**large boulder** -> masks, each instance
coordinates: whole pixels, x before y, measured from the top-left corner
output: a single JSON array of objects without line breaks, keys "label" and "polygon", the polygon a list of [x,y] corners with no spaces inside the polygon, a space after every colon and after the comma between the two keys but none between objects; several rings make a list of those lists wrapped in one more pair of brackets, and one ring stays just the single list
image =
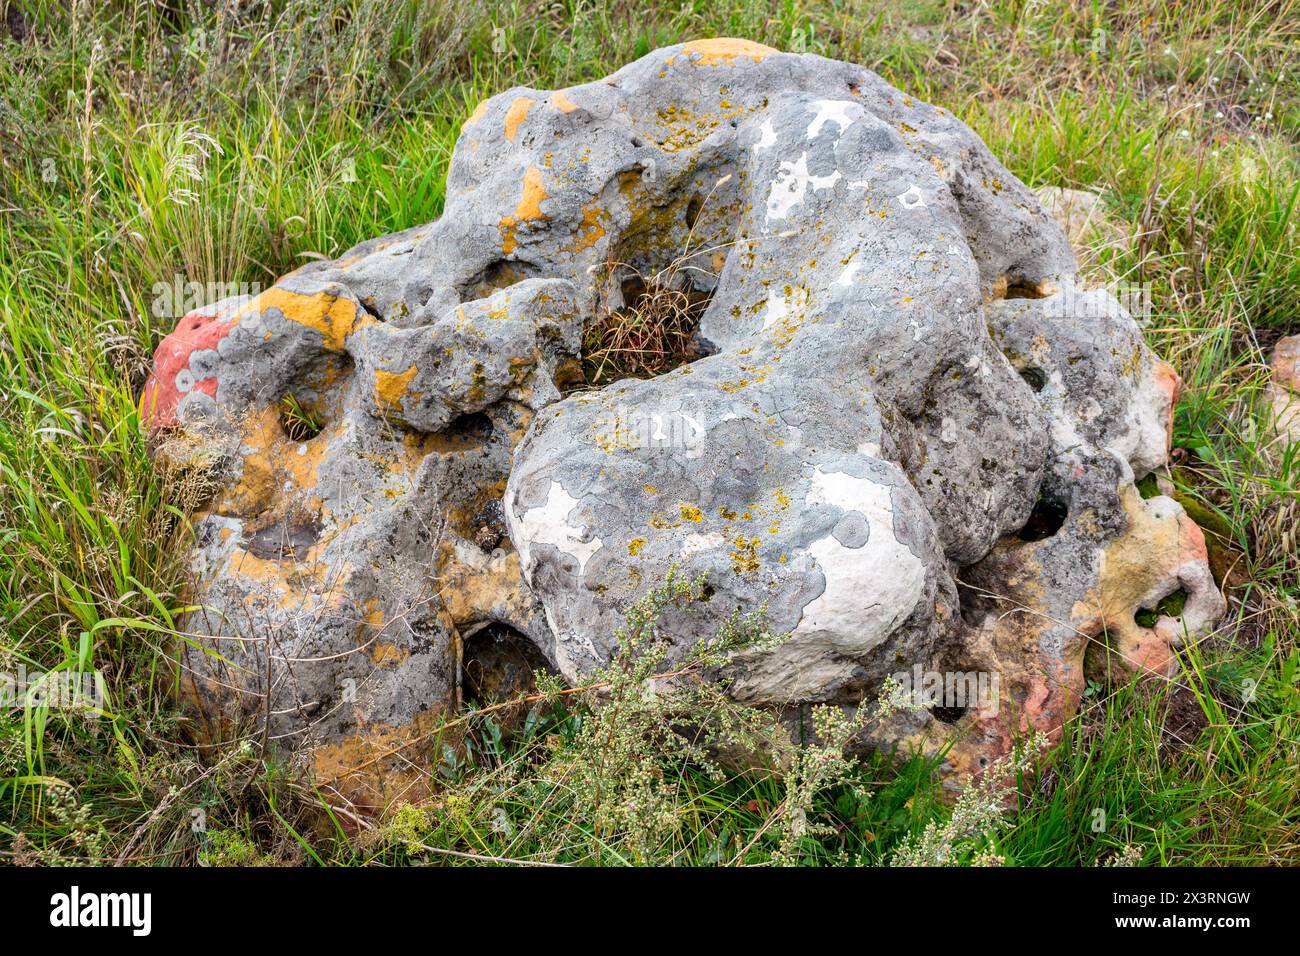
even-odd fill
[{"label": "large boulder", "polygon": [[[214,735],[245,725],[310,754],[320,777],[358,804],[379,807],[418,784],[410,760],[459,697],[462,658],[478,633],[511,633],[576,682],[611,660],[623,610],[676,568],[708,579],[708,601],[662,622],[675,661],[735,615],[763,609],[780,644],[736,652],[720,674],[738,700],[781,709],[873,698],[890,674],[993,675],[996,693],[965,703],[940,698],[878,730],[874,740],[948,751],[955,780],[976,772],[1028,728],[1055,732],[1082,699],[1086,650],[1097,646],[1122,667],[1167,672],[1178,642],[1205,634],[1224,611],[1197,527],[1169,497],[1142,498],[1134,482],[1165,463],[1178,377],[1148,350],[1134,322],[1105,291],[1081,292],[1067,239],[1034,197],[951,112],[914,100],[859,66],[718,38],[661,49],[598,82],[554,92],[517,88],[484,102],[464,126],[451,163],[443,218],[291,273],[261,295],[192,313],[160,347],[141,407],[166,457],[214,469],[221,491],[197,521],[196,604],[187,622],[189,691]],[[650,291],[678,294],[699,323],[680,365],[658,376],[583,388],[582,361],[594,328],[627,311]],[[1180,591],[1177,613],[1143,615]]]}]

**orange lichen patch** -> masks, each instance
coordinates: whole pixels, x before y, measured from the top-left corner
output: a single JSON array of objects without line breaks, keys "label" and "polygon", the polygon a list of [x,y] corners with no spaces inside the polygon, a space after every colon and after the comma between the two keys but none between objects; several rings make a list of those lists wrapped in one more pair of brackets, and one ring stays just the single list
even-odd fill
[{"label": "orange lichen patch", "polygon": [[442,550],[439,570],[435,583],[451,622],[459,627],[487,620],[524,621],[530,616],[531,610],[529,595],[523,580],[518,556],[514,551],[493,559],[485,555],[479,561],[470,553],[458,554],[450,545]]},{"label": "orange lichen patch", "polygon": [[447,743],[446,733],[437,733],[446,716],[441,709],[434,708],[419,715],[410,723],[399,727],[376,725],[361,730],[355,734],[316,748],[311,755],[313,776],[318,784],[342,797],[357,811],[372,815],[380,814],[396,803],[414,803],[428,796],[430,779],[421,759],[431,753],[435,741]]},{"label": "orange lichen patch", "polygon": [[1172,446],[1172,439],[1174,419],[1174,414],[1181,390],[1181,380],[1177,373],[1169,363],[1157,359],[1154,364],[1153,372],[1157,389],[1162,393],[1168,403],[1165,411],[1166,451]]},{"label": "orange lichen patch", "polygon": [[751,58],[755,63],[760,62],[770,54],[778,52],[772,48],[749,40],[738,38],[710,38],[685,43],[682,52],[690,55],[695,63],[705,66],[730,66],[737,57]]},{"label": "orange lichen patch", "polygon": [[485,100],[478,104],[478,105],[462,126],[461,131],[462,133],[470,126],[482,119],[489,107],[489,102]]},{"label": "orange lichen patch", "polygon": [[212,509],[216,514],[242,517],[285,512],[295,496],[316,485],[318,469],[329,446],[328,434],[342,426],[332,424],[315,440],[305,443],[294,442],[283,433],[277,407],[268,407],[244,420],[241,439],[247,451],[243,457],[239,480],[215,501]]},{"label": "orange lichen patch", "polygon": [[549,104],[564,113],[570,113],[579,109],[579,106],[570,100],[565,91],[554,91],[549,98]]},{"label": "orange lichen patch", "polygon": [[572,244],[566,247],[566,252],[577,253],[593,246],[599,239],[605,235],[605,230],[599,220],[601,212],[598,198],[594,198],[583,207],[583,218]]},{"label": "orange lichen patch", "polygon": [[503,253],[509,254],[517,248],[516,229],[523,222],[546,220],[546,216],[541,210],[541,203],[548,198],[540,169],[536,165],[528,167],[523,179],[520,199],[513,215],[503,216],[498,225],[502,236]]},{"label": "orange lichen patch", "polygon": [[364,607],[363,622],[364,627],[373,629],[377,633],[381,632],[384,626],[386,618],[377,598],[372,597],[367,600]]},{"label": "orange lichen patch", "polygon": [[314,585],[318,585],[322,577],[321,568],[314,564],[309,564],[305,572],[303,564],[288,560],[277,560],[260,557],[242,549],[236,549],[228,560],[223,575],[229,578],[242,580],[246,586],[252,582],[259,586],[257,595],[250,593],[245,601],[255,603],[264,599],[272,600],[280,607],[287,610],[298,610],[308,606],[312,600],[309,595]]},{"label": "orange lichen patch", "polygon": [[281,287],[271,287],[240,309],[239,316],[272,308],[278,309],[287,320],[318,331],[322,334],[326,349],[342,353],[347,335],[362,326],[374,321],[352,301],[324,291],[308,295],[297,293]]},{"label": "orange lichen patch", "polygon": [[548,218],[542,213],[540,205],[547,197],[540,169],[535,166],[530,166],[524,176],[522,192],[515,214],[519,221],[538,220]]},{"label": "orange lichen patch", "polygon": [[376,369],[375,394],[375,404],[382,409],[400,409],[402,400],[412,380],[417,372],[417,368],[414,364],[402,373],[393,373],[380,369]]},{"label": "orange lichen patch", "polygon": [[513,101],[507,111],[504,123],[504,132],[507,140],[511,141],[515,139],[519,128],[526,118],[535,101],[531,97],[520,96]]}]

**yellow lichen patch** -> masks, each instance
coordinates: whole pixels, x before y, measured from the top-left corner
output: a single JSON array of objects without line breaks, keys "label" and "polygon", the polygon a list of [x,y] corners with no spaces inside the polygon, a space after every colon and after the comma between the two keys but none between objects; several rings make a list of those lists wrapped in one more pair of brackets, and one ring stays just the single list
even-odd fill
[{"label": "yellow lichen patch", "polygon": [[503,252],[509,255],[517,246],[516,229],[523,222],[542,220],[547,218],[540,208],[547,195],[541,172],[537,166],[529,166],[523,178],[521,196],[514,215],[503,216],[498,225],[502,236]]},{"label": "yellow lichen patch", "polygon": [[628,545],[628,552],[630,556],[638,556],[642,550],[646,542],[644,538],[639,537],[631,540]]},{"label": "yellow lichen patch", "polygon": [[465,129],[477,122],[486,114],[489,104],[487,100],[480,102],[471,115],[462,126],[461,131],[463,133]]},{"label": "yellow lichen patch", "polygon": [[378,641],[370,647],[370,657],[374,664],[380,667],[394,668],[406,662],[410,656],[410,650],[393,644]]},{"label": "yellow lichen patch", "polygon": [[693,505],[685,504],[681,504],[679,508],[682,519],[696,523],[700,523],[703,519],[703,515],[701,509]]},{"label": "yellow lichen patch", "polygon": [[746,57],[759,63],[770,54],[777,52],[772,48],[746,39],[736,38],[709,38],[686,43],[683,48],[683,52],[691,56],[695,63],[705,66],[731,65],[737,57]]},{"label": "yellow lichen patch", "polygon": [[504,132],[507,140],[514,141],[519,128],[524,121],[535,102],[531,97],[522,96],[516,98],[509,107],[506,114],[504,125]]},{"label": "yellow lichen patch", "polygon": [[417,368],[414,364],[402,373],[393,373],[380,369],[376,369],[375,394],[375,404],[382,409],[400,409],[402,400],[410,383],[417,372]]},{"label": "yellow lichen patch", "polygon": [[757,571],[760,567],[760,561],[758,553],[759,538],[755,537],[746,538],[742,534],[735,538],[731,557],[733,570],[738,574],[742,574]]},{"label": "yellow lichen patch", "polygon": [[566,247],[566,252],[577,253],[593,246],[599,239],[605,235],[605,231],[599,220],[601,212],[598,198],[594,198],[583,207],[583,218],[573,243]]},{"label": "yellow lichen patch", "polygon": [[308,295],[300,294],[277,286],[266,290],[241,309],[239,316],[275,307],[291,322],[319,331],[323,336],[326,349],[342,353],[348,333],[374,320],[362,313],[355,302],[324,291]]},{"label": "yellow lichen patch", "polygon": [[550,105],[565,113],[570,113],[578,109],[578,105],[572,102],[567,96],[565,91],[555,91],[549,98]]}]

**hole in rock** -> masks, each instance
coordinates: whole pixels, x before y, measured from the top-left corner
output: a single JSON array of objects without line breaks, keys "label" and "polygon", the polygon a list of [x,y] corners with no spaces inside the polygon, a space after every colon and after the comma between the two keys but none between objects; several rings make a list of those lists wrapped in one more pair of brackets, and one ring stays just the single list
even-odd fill
[{"label": "hole in rock", "polygon": [[1155,472],[1151,472],[1140,480],[1136,482],[1135,486],[1143,499],[1149,499],[1161,495],[1158,477]]},{"label": "hole in rock", "polygon": [[1047,375],[1043,370],[1036,368],[1024,368],[1019,370],[1020,377],[1036,392],[1041,392],[1047,384]]},{"label": "hole in rock", "polygon": [[318,515],[293,515],[262,528],[247,532],[243,545],[244,549],[255,557],[265,560],[301,560],[321,535],[321,522]]},{"label": "hole in rock", "polygon": [[689,200],[686,208],[685,219],[688,229],[694,229],[703,211],[704,199],[698,192],[692,195]]},{"label": "hole in rock", "polygon": [[500,290],[530,278],[535,278],[541,273],[529,263],[508,261],[503,259],[494,261],[466,283],[461,290],[461,301],[469,301],[485,298]]},{"label": "hole in rock", "polygon": [[461,414],[455,418],[443,429],[429,436],[429,448],[438,453],[449,454],[473,450],[483,447],[492,437],[494,428],[491,418],[483,412]]},{"label": "hole in rock", "polygon": [[1083,668],[1085,679],[1085,696],[1094,697],[1102,690],[1111,686],[1112,670],[1112,663],[1109,633],[1102,627],[1094,634],[1085,635],[1087,642],[1085,646]]},{"label": "hole in rock", "polygon": [[483,551],[492,553],[507,537],[503,507],[500,499],[494,497],[483,503],[470,519],[474,542]]},{"label": "hole in rock", "polygon": [[1179,588],[1160,600],[1154,608],[1140,608],[1136,611],[1134,619],[1139,626],[1146,628],[1153,628],[1160,617],[1165,616],[1176,618],[1181,617],[1188,598],[1186,591]]},{"label": "hole in rock", "polygon": [[699,324],[712,296],[712,292],[695,289],[684,277],[670,269],[648,280],[637,272],[624,277],[620,282],[623,305],[600,316],[585,329],[583,341],[583,379],[588,386],[602,387],[624,378],[648,378],[663,374],[713,352],[714,348],[699,335]]},{"label": "hole in rock", "polygon": [[[505,702],[536,690],[535,672],[555,673],[554,669],[533,642],[521,632],[501,622],[491,622],[464,639],[462,644],[461,685],[463,700],[485,705]],[[522,704],[505,710],[502,723],[508,725],[523,718],[528,705]]]},{"label": "hole in rock", "polygon": [[306,442],[319,435],[324,425],[323,417],[318,409],[313,407],[313,403],[306,402],[291,394],[281,398],[280,407],[279,422],[286,437],[292,442]]},{"label": "hole in rock", "polygon": [[963,706],[949,706],[935,705],[929,708],[930,713],[935,719],[948,724],[954,724],[961,720],[965,715],[967,711],[967,707]]},{"label": "hole in rock", "polygon": [[[511,544],[506,529],[502,500],[505,493],[506,477],[499,475],[490,479],[476,467],[469,467],[461,480],[470,493],[448,502],[447,514],[452,530],[466,541],[475,543],[483,550],[490,553],[498,548],[510,548]],[[464,464],[472,466],[476,464],[472,459],[463,459]]]},{"label": "hole in rock", "polygon": [[1068,510],[1065,504],[1055,499],[1040,496],[1026,524],[1016,534],[1020,540],[1028,542],[1044,540],[1053,536],[1060,530],[1068,515]]},{"label": "hole in rock", "polygon": [[1040,283],[1030,283],[1022,279],[1008,275],[1003,277],[998,284],[1002,292],[1000,298],[1007,299],[1039,299],[1046,298],[1048,294],[1044,285]]}]

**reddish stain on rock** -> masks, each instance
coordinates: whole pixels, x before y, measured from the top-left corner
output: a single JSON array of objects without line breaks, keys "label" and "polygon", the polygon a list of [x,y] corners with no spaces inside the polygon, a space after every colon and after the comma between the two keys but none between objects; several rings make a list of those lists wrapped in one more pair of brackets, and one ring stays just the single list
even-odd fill
[{"label": "reddish stain on rock", "polygon": [[174,331],[162,340],[154,354],[154,370],[144,386],[139,403],[140,417],[153,433],[176,425],[176,410],[184,395],[196,390],[215,397],[217,385],[215,377],[188,381],[191,354],[215,348],[237,323],[237,319],[221,320],[217,316],[196,311],[184,316]]}]

